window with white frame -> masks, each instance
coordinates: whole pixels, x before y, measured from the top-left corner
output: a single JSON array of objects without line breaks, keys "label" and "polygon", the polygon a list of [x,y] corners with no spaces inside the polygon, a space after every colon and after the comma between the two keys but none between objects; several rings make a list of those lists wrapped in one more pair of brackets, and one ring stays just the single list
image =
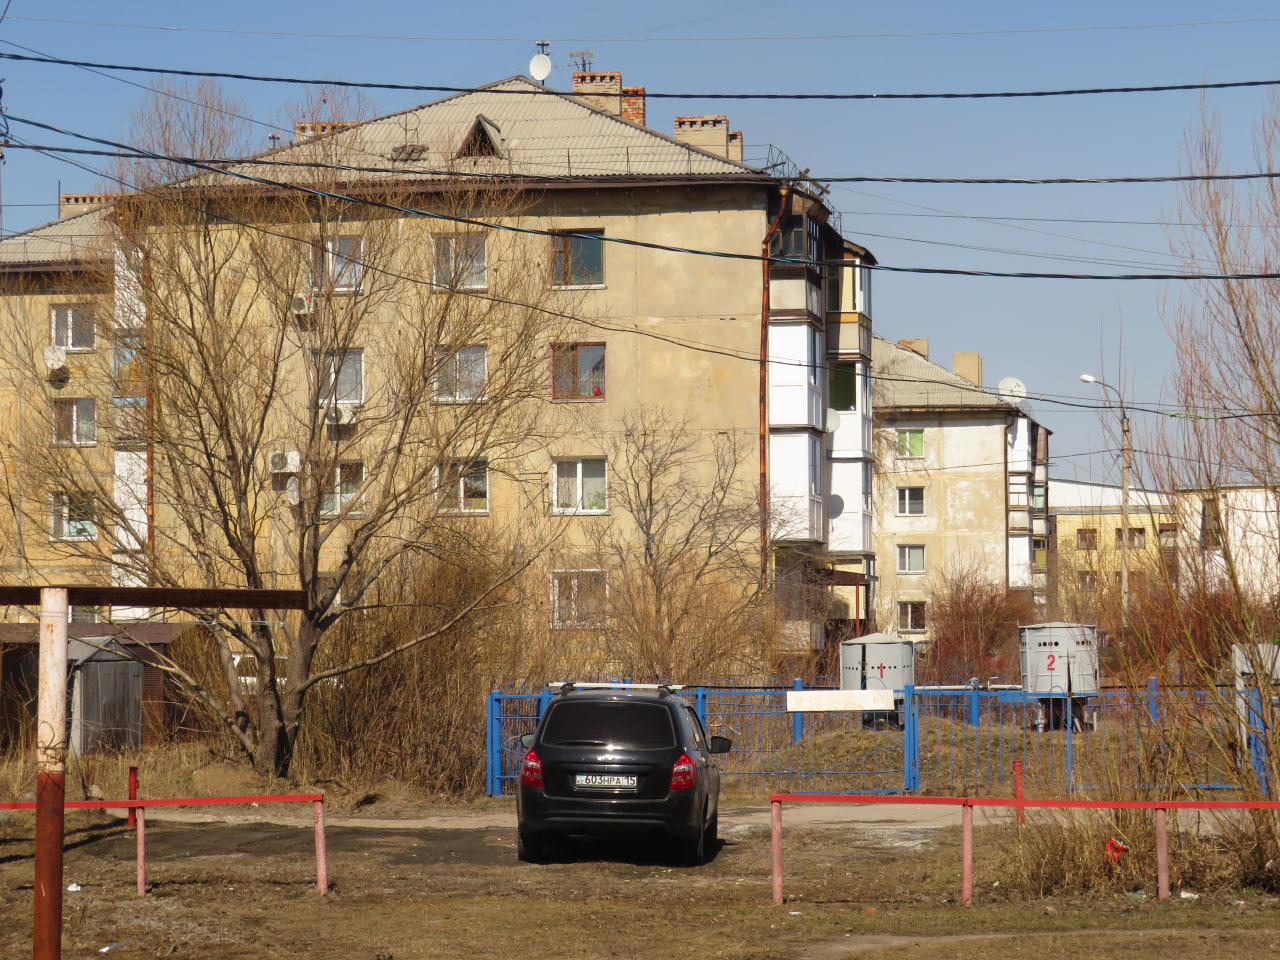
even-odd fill
[{"label": "window with white frame", "polygon": [[920,458],[924,456],[924,430],[921,428],[897,429],[897,457],[902,458]]},{"label": "window with white frame", "polygon": [[898,574],[923,574],[925,570],[925,545],[898,545],[897,550]]},{"label": "window with white frame", "polygon": [[363,381],[363,349],[351,349],[343,351],[316,351],[313,355],[317,364],[319,376],[319,407],[326,408],[333,404],[361,404],[364,398]]},{"label": "window with white frame", "polygon": [[476,345],[461,349],[443,358],[439,367],[435,383],[434,400],[443,403],[463,403],[484,400],[487,377],[487,345]]},{"label": "window with white frame", "polygon": [[487,290],[487,239],[483,233],[453,233],[433,236],[433,281],[437,288],[448,290]]},{"label": "window with white frame", "polygon": [[93,494],[86,491],[62,491],[52,495],[50,526],[51,538],[58,540],[87,540],[95,538],[97,534],[96,514]]},{"label": "window with white frame", "polygon": [[829,398],[831,408],[841,413],[857,411],[857,363],[850,361],[831,361],[829,365]]},{"label": "window with white frame", "polygon": [[51,344],[70,350],[92,350],[96,344],[96,332],[94,320],[84,305],[58,305],[52,307],[51,324]]},{"label": "window with white frame", "polygon": [[607,582],[605,571],[596,569],[583,570],[555,570],[551,575],[552,626],[557,629],[579,629],[603,626],[606,620]]},{"label": "window with white frame", "polygon": [[902,601],[897,604],[898,612],[898,628],[900,633],[916,633],[923,632],[926,627],[926,601]]},{"label": "window with white frame", "polygon": [[605,458],[588,458],[556,459],[553,464],[553,510],[559,513],[604,513],[608,508],[607,487],[607,467]]},{"label": "window with white frame", "polygon": [[54,423],[54,441],[59,444],[66,445],[88,446],[96,443],[96,400],[92,398],[58,398],[53,401]]},{"label": "window with white frame", "polygon": [[447,461],[440,469],[440,508],[446,512],[479,513],[487,512],[489,508],[488,481],[488,465],[485,459],[460,459]]},{"label": "window with white frame", "polygon": [[899,516],[921,516],[925,514],[924,486],[913,486],[897,488],[897,512]]},{"label": "window with white frame", "polygon": [[327,239],[324,244],[324,280],[328,288],[336,292],[354,292],[360,289],[363,272],[363,238],[352,235],[343,235]]},{"label": "window with white frame", "polygon": [[331,488],[321,492],[321,514],[326,517],[335,517],[341,514],[357,514],[361,512],[363,504],[361,493],[365,478],[363,463],[358,461],[338,463],[335,470]]}]

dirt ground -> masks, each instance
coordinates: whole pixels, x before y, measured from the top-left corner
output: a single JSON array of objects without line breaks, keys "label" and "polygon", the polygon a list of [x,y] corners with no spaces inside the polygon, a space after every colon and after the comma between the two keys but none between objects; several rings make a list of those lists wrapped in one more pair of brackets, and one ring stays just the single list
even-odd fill
[{"label": "dirt ground", "polygon": [[[697,868],[675,866],[668,850],[656,842],[565,842],[544,866],[516,860],[513,806],[490,801],[473,807],[422,811],[380,810],[377,803],[330,822],[328,837],[331,889],[325,898],[316,893],[311,825],[270,811],[235,808],[178,820],[151,818],[147,825],[148,896],[135,896],[134,835],[122,821],[95,814],[69,813],[65,873],[64,914],[64,957],[249,958],[400,960],[469,957],[567,958],[689,956],[799,960],[989,958],[1122,958],[1138,960],[1280,954],[1280,899],[1246,891],[1218,891],[1163,903],[1134,891],[1093,897],[1023,901],[1000,884],[999,825],[978,830],[975,905],[959,905],[959,832],[935,820],[903,821],[874,813],[790,818],[786,831],[786,904],[771,904],[767,807],[732,807],[722,814],[722,841],[708,865]],[[0,823],[0,958],[30,957],[33,858],[31,819],[17,814]]]}]

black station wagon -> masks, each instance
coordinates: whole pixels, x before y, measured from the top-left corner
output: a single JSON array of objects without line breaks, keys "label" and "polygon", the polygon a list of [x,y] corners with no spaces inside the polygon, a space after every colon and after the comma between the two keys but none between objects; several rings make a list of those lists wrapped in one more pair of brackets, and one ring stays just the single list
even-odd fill
[{"label": "black station wagon", "polygon": [[720,774],[712,756],[729,751],[732,741],[723,737],[707,737],[694,708],[671,687],[616,687],[564,684],[550,703],[535,732],[522,738],[524,753],[517,795],[519,859],[539,862],[548,838],[570,834],[607,836],[661,833],[674,839],[682,863],[700,865],[717,839]]}]

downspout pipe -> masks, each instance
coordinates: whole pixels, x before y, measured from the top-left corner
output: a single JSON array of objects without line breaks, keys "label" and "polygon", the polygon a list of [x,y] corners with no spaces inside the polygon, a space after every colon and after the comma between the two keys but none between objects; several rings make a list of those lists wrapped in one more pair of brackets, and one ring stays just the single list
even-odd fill
[{"label": "downspout pipe", "polygon": [[770,301],[770,250],[771,242],[788,210],[791,188],[783,184],[779,189],[779,212],[769,227],[761,243],[762,259],[762,308],[760,328],[759,399],[759,497],[761,565],[760,570],[760,582],[763,587],[768,581],[769,561],[768,458],[768,366]]}]

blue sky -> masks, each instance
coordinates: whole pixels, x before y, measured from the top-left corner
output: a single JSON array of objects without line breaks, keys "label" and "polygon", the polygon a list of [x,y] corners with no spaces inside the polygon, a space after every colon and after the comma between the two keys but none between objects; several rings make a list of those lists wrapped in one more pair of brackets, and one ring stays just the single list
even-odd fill
[{"label": "blue sky", "polygon": [[[959,92],[1279,79],[1280,9],[1264,2],[1035,4],[910,2],[873,6],[818,0],[804,4],[713,2],[533,6],[525,3],[437,4],[297,2],[195,4],[12,0],[0,30],[0,52],[44,54],[69,59],[298,77],[473,86],[525,71],[537,39],[551,40],[552,87],[570,88],[571,50],[591,49],[595,68],[622,70],[624,83],[664,92]],[[650,100],[649,126],[669,133],[674,115],[725,112],[745,137],[748,160],[774,144],[817,176],[1016,177],[1147,176],[1180,172],[1184,143],[1199,117],[1201,95],[1193,92],[988,101],[733,102]],[[1178,283],[1026,280],[878,274],[875,281],[875,326],[886,338],[928,337],[933,358],[949,367],[953,351],[978,350],[989,386],[1012,374],[1027,384],[1036,416],[1052,429],[1055,476],[1117,480],[1114,416],[1051,401],[1097,402],[1101,393],[1077,379],[1087,371],[1118,385],[1132,405],[1157,405],[1174,358],[1160,303],[1179,294]],[[1172,266],[1165,227],[1178,202],[1175,185],[989,186],[875,184],[833,187],[831,197],[847,232],[891,265],[1087,273],[1154,272]],[[109,139],[123,136],[146,75],[101,76],[79,68],[9,61],[0,65],[7,112]],[[2,176],[4,230],[12,233],[55,217],[57,193],[96,190],[94,174],[28,151],[8,150]],[[1230,170],[1252,168],[1251,127],[1270,101],[1268,88],[1213,92],[1206,102],[1221,115]],[[247,101],[254,116],[268,121],[297,90],[278,85],[234,81],[226,90]],[[404,108],[429,96],[375,91],[379,113]],[[57,143],[56,137],[13,122],[13,133],[29,142]],[[1136,446],[1153,418],[1135,416]]]}]

